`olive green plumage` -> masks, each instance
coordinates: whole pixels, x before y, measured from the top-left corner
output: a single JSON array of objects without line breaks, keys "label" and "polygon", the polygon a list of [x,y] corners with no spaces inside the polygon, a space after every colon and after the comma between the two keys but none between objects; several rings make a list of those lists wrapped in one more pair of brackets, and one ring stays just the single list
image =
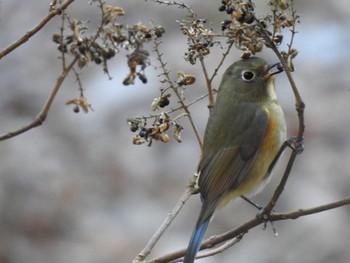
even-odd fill
[{"label": "olive green plumage", "polygon": [[266,61],[260,58],[253,57],[235,62],[225,71],[217,94],[216,103],[211,112],[207,125],[204,138],[202,155],[198,167],[199,177],[198,181],[202,202],[202,208],[185,257],[185,263],[193,262],[203,236],[216,208],[224,205],[229,201],[243,194],[249,193],[262,183],[268,176],[268,168],[285,140],[286,130],[284,115],[275,95],[273,74],[269,73],[270,68]]}]

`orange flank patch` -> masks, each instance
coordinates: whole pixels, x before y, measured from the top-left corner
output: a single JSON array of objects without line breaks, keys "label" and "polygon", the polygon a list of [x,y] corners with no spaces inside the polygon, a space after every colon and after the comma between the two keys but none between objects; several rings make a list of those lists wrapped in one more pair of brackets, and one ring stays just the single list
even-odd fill
[{"label": "orange flank patch", "polygon": [[277,121],[278,121],[274,115],[275,114],[270,114],[274,112],[268,111],[269,117],[268,123],[265,135],[263,141],[261,145],[261,150],[264,151],[268,151],[271,146],[273,146],[270,144],[274,144],[274,139],[278,125]]}]

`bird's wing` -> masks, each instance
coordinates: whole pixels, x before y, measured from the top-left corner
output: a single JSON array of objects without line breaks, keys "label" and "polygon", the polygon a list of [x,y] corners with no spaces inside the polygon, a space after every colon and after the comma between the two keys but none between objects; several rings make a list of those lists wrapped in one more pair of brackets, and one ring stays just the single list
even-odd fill
[{"label": "bird's wing", "polygon": [[255,114],[246,130],[241,134],[237,135],[230,143],[228,147],[224,147],[215,153],[209,153],[202,157],[198,169],[200,173],[199,182],[198,182],[203,201],[203,205],[208,207],[202,210],[203,214],[202,219],[206,219],[206,216],[211,216],[223,195],[224,194],[238,187],[241,182],[245,177],[249,168],[255,157],[258,149],[261,145],[264,139],[268,125],[269,117],[267,110],[261,110]]}]

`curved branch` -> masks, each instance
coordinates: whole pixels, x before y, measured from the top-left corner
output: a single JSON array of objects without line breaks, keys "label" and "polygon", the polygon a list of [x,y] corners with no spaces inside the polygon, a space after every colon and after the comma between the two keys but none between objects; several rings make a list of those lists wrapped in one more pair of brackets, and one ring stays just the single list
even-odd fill
[{"label": "curved branch", "polygon": [[38,126],[42,125],[46,119],[48,113],[56,95],[63,82],[67,76],[70,71],[78,60],[77,56],[67,67],[63,69],[55,85],[47,99],[46,103],[45,104],[40,112],[31,123],[15,131],[9,132],[0,136],[0,141],[1,141],[14,137],[23,133],[29,130]]},{"label": "curved branch", "polygon": [[[280,61],[286,75],[291,86],[295,99],[295,104],[298,115],[299,126],[297,138],[295,145],[297,147],[301,146],[303,142],[303,136],[305,129],[305,123],[304,116],[305,104],[303,101],[295,82],[292,76],[291,71],[288,65],[286,60],[283,57],[276,46],[274,42],[271,38],[269,34],[259,20],[255,17],[255,19],[257,23],[262,30],[261,31],[265,38],[265,39],[268,43],[268,45],[273,51]],[[289,43],[289,49],[291,46],[291,44],[293,40],[294,35],[296,32],[294,27],[293,25],[292,33],[292,37],[290,45]],[[294,12],[293,15],[295,15]]]},{"label": "curved branch", "polygon": [[14,42],[7,47],[0,51],[0,59],[8,54],[18,47],[23,44],[27,41],[40,30],[54,17],[62,13],[62,10],[65,10],[69,5],[75,1],[76,0],[67,0],[66,2],[62,4],[59,8],[57,8],[52,5],[51,6],[50,11],[47,15],[47,16],[42,19],[36,26],[26,33],[24,35]]}]

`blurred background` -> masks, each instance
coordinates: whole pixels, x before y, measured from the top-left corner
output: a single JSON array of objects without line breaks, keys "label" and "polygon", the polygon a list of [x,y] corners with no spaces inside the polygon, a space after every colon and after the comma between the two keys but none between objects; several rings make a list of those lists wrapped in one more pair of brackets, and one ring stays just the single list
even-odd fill
[{"label": "blurred background", "polygon": [[[145,86],[138,79],[133,86],[123,86],[122,82],[127,73],[125,52],[121,52],[110,64],[111,81],[98,67],[91,64],[81,75],[86,96],[95,112],[74,114],[72,107],[63,105],[67,99],[80,96],[73,75],[66,79],[54,102],[44,125],[7,141],[0,142],[0,262],[53,263],[89,263],[130,262],[144,246],[182,194],[197,165],[200,150],[186,118],[179,121],[185,128],[182,135],[183,143],[176,143],[173,139],[168,143],[154,142],[152,147],[134,145],[126,118],[151,113],[150,104],[159,94],[157,62],[154,55],[150,56],[152,65],[145,70],[149,80]],[[280,212],[312,207],[338,200],[350,195],[350,117],[350,86],[349,45],[350,7],[345,0],[324,1],[296,1],[296,8],[301,18],[294,45],[299,51],[295,66],[294,76],[306,105],[305,152],[297,158],[286,188],[275,209]],[[265,231],[261,225],[250,231],[239,244],[219,255],[198,262],[319,262],[348,262],[350,255],[349,206],[295,220],[275,222],[274,226],[280,234],[276,238],[269,223]],[[41,109],[60,72],[59,54],[50,38],[58,29],[61,19],[57,17],[25,44],[0,60],[0,134],[12,131],[32,121]],[[179,32],[176,20],[186,19],[186,12],[175,7],[160,6],[149,1],[125,1],[107,0],[108,4],[123,7],[127,14],[121,20],[131,25],[142,20],[147,26],[151,19],[166,28],[161,49],[175,80],[177,70],[197,76],[197,82],[186,90],[187,100],[191,101],[205,92],[203,79],[199,65],[191,66],[183,60],[183,55],[186,50],[186,40]],[[1,0],[0,5],[0,49],[8,46],[40,21],[47,13],[50,1],[34,0]],[[193,196],[154,249],[149,259],[186,247],[200,209],[199,196]],[[240,200],[236,200],[218,213],[208,230],[207,236],[221,233],[235,227],[256,215],[257,210]],[[296,134],[297,122],[293,96],[285,76],[281,73],[276,80],[277,92],[287,118],[289,136]],[[220,33],[220,23],[226,16],[217,11],[221,1],[211,1],[203,5],[202,1],[187,1],[198,15],[213,22],[212,27]],[[76,2],[68,9],[71,17],[90,21],[91,25],[98,24],[98,8],[85,0]],[[279,180],[289,154],[286,153],[276,169],[276,176],[269,186],[253,200],[263,205],[268,201]],[[190,108],[199,130],[203,133],[208,115],[205,100]],[[222,52],[217,47],[207,59],[208,70],[212,73]],[[239,58],[240,53],[234,48],[220,71]],[[258,15],[267,13],[267,1],[255,1]],[[261,55],[271,63],[277,61],[270,50],[265,50]],[[219,86],[220,77],[213,84]]]}]

